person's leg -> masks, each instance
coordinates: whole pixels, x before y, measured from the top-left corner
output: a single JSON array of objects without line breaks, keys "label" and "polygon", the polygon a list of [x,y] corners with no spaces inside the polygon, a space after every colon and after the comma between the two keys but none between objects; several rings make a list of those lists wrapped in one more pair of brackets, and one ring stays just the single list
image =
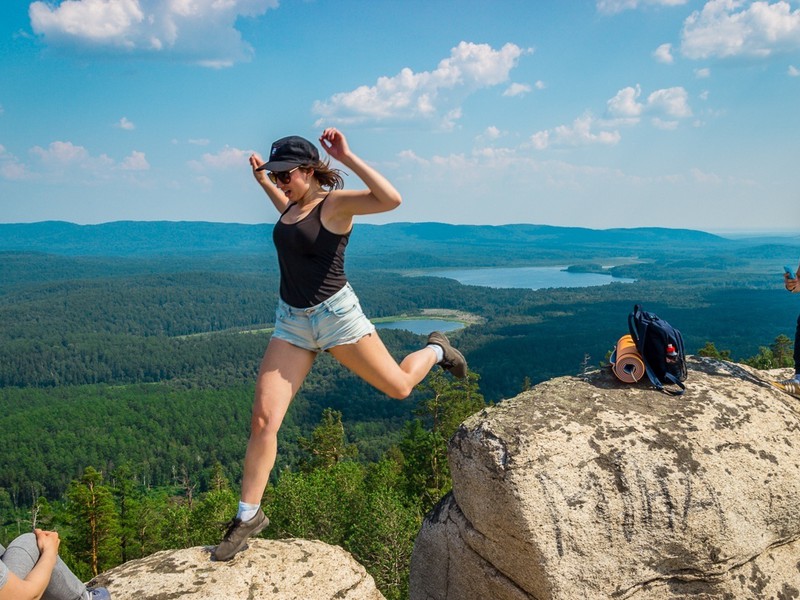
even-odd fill
[{"label": "person's leg", "polygon": [[316,353],[293,345],[283,340],[272,337],[262,360],[256,385],[255,397],[251,422],[251,430],[245,457],[241,500],[250,504],[260,503],[277,455],[277,434],[291,401],[299,389],[310,370],[316,357]]},{"label": "person's leg", "polygon": [[329,349],[330,353],[343,365],[370,384],[392,398],[401,399],[408,397],[416,385],[424,378],[437,362],[436,351],[427,347],[412,353],[407,356],[398,364],[388,351],[376,332],[361,338],[358,342],[336,346]]},{"label": "person's leg", "polygon": [[221,561],[229,560],[246,547],[248,537],[256,535],[268,525],[269,521],[261,509],[260,505],[277,453],[277,434],[292,399],[301,386],[315,359],[316,353],[296,346],[273,336],[263,357],[257,380],[250,435],[245,457],[239,514],[233,519],[223,538],[214,551],[214,559]]},{"label": "person's leg", "polygon": [[393,398],[404,399],[427,374],[434,365],[438,364],[458,377],[462,378],[467,376],[467,366],[463,355],[451,346],[445,335],[435,331],[428,338],[428,346],[407,356],[398,364],[385,347],[374,326],[364,314],[357,296],[348,283],[338,292],[313,310],[310,316],[310,325],[316,337],[316,345],[329,352],[342,364],[374,387]]},{"label": "person's leg", "polygon": [[[31,571],[39,558],[39,550],[36,540],[36,536],[32,533],[26,533],[13,540],[2,555],[2,561],[16,576],[24,579]],[[42,597],[43,600],[83,600],[86,596],[86,587],[69,569],[59,556],[56,561],[49,583]]]}]

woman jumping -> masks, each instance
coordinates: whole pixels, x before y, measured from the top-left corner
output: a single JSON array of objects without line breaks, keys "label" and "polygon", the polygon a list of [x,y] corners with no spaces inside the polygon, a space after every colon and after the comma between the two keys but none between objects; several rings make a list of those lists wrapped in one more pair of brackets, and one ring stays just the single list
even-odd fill
[{"label": "woman jumping", "polygon": [[254,153],[249,159],[255,177],[281,215],[272,231],[280,268],[280,288],[274,332],[262,359],[256,385],[250,436],[246,452],[239,510],[214,554],[217,560],[229,560],[246,545],[247,539],[263,530],[270,522],[259,506],[277,455],[277,434],[289,406],[311,368],[319,351],[325,351],[368,383],[393,398],[404,400],[437,363],[460,379],[467,376],[467,364],[462,354],[451,346],[444,333],[430,333],[427,346],[406,356],[398,365],[363,312],[344,272],[344,255],[355,217],[395,210],[402,198],[391,183],[351,151],[343,134],[333,127],[324,130],[319,140],[325,151],[359,177],[368,189],[356,191],[344,190],[340,172],[321,159],[315,145],[302,137],[290,136],[273,142],[267,163]]}]

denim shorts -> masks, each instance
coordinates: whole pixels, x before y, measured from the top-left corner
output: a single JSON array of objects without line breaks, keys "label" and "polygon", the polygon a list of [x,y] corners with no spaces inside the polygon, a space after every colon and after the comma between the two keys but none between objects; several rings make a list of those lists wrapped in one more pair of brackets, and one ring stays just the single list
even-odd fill
[{"label": "denim shorts", "polygon": [[308,308],[294,308],[279,298],[276,310],[276,318],[273,336],[299,347],[313,351],[325,351],[335,346],[355,343],[365,336],[375,332],[375,327],[363,313],[358,298],[348,282],[341,290],[323,302]]}]

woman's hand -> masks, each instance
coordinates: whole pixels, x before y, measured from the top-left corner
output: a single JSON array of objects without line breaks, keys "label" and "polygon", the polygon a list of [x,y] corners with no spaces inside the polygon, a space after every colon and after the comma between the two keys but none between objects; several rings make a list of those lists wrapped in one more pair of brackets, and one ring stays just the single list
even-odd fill
[{"label": "woman's hand", "polygon": [[326,128],[323,132],[319,139],[321,145],[326,152],[333,158],[340,162],[344,163],[350,153],[350,150],[344,134],[335,128]]},{"label": "woman's hand", "polygon": [[395,209],[402,201],[401,195],[387,179],[350,150],[345,135],[335,128],[326,128],[319,139],[321,145],[330,156],[343,164],[362,180],[369,190],[359,191],[336,190],[330,193],[331,200],[329,204],[334,215],[331,219],[334,231],[348,231],[352,224],[352,216],[379,213]]},{"label": "woman's hand", "polygon": [[60,543],[60,541],[58,533],[54,531],[46,531],[39,529],[35,529],[34,532],[39,550],[42,555],[51,552],[57,555]]},{"label": "woman's hand", "polygon": [[785,287],[788,291],[793,292],[800,292],[800,270],[799,268],[797,273],[795,273],[795,278],[791,278],[788,273],[784,273],[784,281]]},{"label": "woman's hand", "polygon": [[286,209],[288,205],[288,199],[281,189],[277,186],[269,179],[267,170],[258,170],[265,162],[258,153],[252,153],[249,158],[249,162],[253,172],[254,177],[261,187],[264,190],[279,213],[283,213]]},{"label": "woman's hand", "polygon": [[59,537],[57,532],[34,529],[34,533],[39,551],[39,556],[34,566],[23,579],[9,571],[5,585],[0,588],[0,600],[37,600],[41,598],[49,584],[53,571],[58,559]]},{"label": "woman's hand", "polygon": [[264,186],[270,183],[266,170],[256,170],[265,163],[259,154],[253,153],[249,158],[249,162],[253,172],[253,174],[258,183]]}]

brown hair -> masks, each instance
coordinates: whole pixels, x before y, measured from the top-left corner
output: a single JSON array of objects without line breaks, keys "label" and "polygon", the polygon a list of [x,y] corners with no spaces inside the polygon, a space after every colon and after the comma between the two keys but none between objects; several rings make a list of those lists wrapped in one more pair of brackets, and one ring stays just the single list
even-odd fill
[{"label": "brown hair", "polygon": [[332,190],[344,188],[343,171],[335,168],[331,168],[328,160],[320,160],[315,164],[302,166],[305,169],[314,169],[314,176],[322,187]]}]

